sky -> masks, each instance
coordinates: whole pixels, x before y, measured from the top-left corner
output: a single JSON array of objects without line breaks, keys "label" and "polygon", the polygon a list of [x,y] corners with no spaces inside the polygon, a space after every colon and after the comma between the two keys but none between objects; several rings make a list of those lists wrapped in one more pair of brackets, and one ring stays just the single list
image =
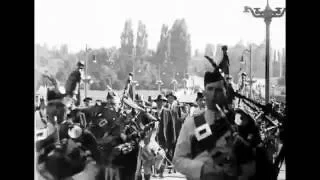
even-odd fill
[{"label": "sky", "polygon": [[[75,52],[85,49],[86,44],[91,48],[106,48],[114,46],[120,48],[120,36],[123,30],[126,19],[131,19],[133,23],[133,29],[136,34],[138,21],[141,20],[146,26],[148,34],[148,43],[149,49],[155,50],[160,39],[160,35],[162,24],[167,24],[171,28],[175,20],[181,18],[185,18],[191,38],[192,53],[196,48],[203,52],[207,43],[233,45],[242,40],[245,44],[251,42],[259,44],[265,40],[265,24],[263,18],[255,18],[249,13],[243,13],[245,5],[253,8],[258,7],[262,10],[265,8],[267,0],[35,0],[35,43],[43,44],[47,44],[49,48],[56,46],[58,48],[63,44],[67,44],[70,52]],[[285,20],[286,16],[279,18],[273,18],[270,26],[271,48],[281,49],[285,47],[285,33],[286,35]],[[285,0],[269,0],[270,8],[285,7]]]}]

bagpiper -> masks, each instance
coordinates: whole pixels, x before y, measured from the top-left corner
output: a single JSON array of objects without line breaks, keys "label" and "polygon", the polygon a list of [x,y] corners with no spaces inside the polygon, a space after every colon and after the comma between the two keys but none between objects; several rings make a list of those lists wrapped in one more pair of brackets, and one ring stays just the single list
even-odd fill
[{"label": "bagpiper", "polygon": [[[173,161],[175,167],[178,171],[187,176],[187,179],[238,179],[238,168],[231,144],[233,143],[231,126],[225,118],[224,109],[226,106],[226,89],[223,78],[218,71],[205,73],[204,82],[205,89],[204,94],[206,101],[207,108],[204,112],[188,117],[182,127],[178,140]],[[247,178],[254,175],[254,163],[250,162],[246,166],[241,166],[242,173],[241,176]]]}]

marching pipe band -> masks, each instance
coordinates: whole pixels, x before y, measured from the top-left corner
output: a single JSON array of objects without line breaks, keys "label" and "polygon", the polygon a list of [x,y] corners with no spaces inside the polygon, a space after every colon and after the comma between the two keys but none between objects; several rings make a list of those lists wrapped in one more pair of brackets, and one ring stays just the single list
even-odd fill
[{"label": "marching pipe band", "polygon": [[[65,178],[68,176],[72,176],[84,170],[86,162],[91,159],[97,162],[99,173],[110,174],[108,175],[97,175],[97,177],[109,177],[112,179],[133,179],[141,179],[141,168],[143,167],[145,174],[144,179],[149,180],[152,173],[153,166],[160,173],[160,177],[162,177],[165,162],[172,164],[172,158],[167,158],[169,150],[173,157],[172,144],[168,144],[168,140],[173,137],[168,137],[166,126],[169,122],[175,124],[178,118],[183,119],[190,114],[190,109],[186,108],[188,106],[201,106],[190,102],[178,102],[175,97],[175,103],[169,102],[167,107],[158,103],[168,101],[165,97],[159,96],[155,101],[159,107],[152,107],[152,103],[148,106],[140,106],[129,98],[129,91],[133,75],[129,73],[129,77],[120,101],[115,101],[116,95],[112,95],[111,99],[96,105],[100,108],[93,110],[90,106],[85,108],[74,107],[75,99],[72,99],[72,94],[76,89],[73,81],[79,82],[77,78],[69,78],[69,86],[75,89],[66,89],[69,94],[60,94],[56,87],[53,92],[48,90],[48,103],[51,107],[46,107],[48,114],[47,122],[52,123],[56,133],[54,140],[47,141],[50,134],[43,133],[43,137],[39,139],[37,143],[46,141],[46,147],[43,145],[38,145],[37,151],[40,154],[38,164],[41,174],[49,179],[49,176],[54,179]],[[226,92],[230,96],[238,98],[248,107],[254,112],[259,112],[259,118],[270,116],[281,121],[285,118],[285,114],[280,113],[273,110],[270,105],[263,105],[232,90]],[[228,121],[231,112],[236,112],[241,115],[242,122],[247,111],[234,111],[226,106],[218,106],[219,111]],[[72,112],[79,111],[78,113],[68,114],[72,120],[68,126],[67,131],[63,137],[60,133],[61,126],[67,117],[67,111]],[[69,159],[69,165],[54,167],[51,165],[53,160],[59,162],[62,160],[52,158],[52,154],[58,157],[57,152],[62,159]],[[237,135],[237,139],[247,146],[252,146],[252,137]],[[164,119],[168,114],[172,114],[171,109],[175,107],[177,116],[170,119]],[[170,143],[175,144],[179,135],[179,130],[174,129],[175,138]],[[219,69],[212,58],[205,56],[216,70]],[[231,129],[234,134],[241,134],[238,130],[242,128],[237,123],[236,128]],[[108,155],[110,159],[108,166],[101,158],[107,158]],[[86,133],[85,141],[78,141]],[[81,162],[81,166],[75,166],[73,162]],[[132,161],[131,165],[127,165],[125,159]],[[57,146],[48,148],[54,141]],[[59,151],[59,149],[68,149],[68,151]],[[113,163],[120,166],[115,169]],[[111,177],[112,174],[118,174],[118,176]],[[110,92],[114,91],[110,88]],[[65,171],[61,170],[62,167]]]}]

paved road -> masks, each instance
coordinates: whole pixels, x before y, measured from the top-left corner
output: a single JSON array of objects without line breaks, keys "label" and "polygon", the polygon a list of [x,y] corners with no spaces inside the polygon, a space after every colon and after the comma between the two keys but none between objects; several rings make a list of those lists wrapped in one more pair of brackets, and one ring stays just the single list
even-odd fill
[{"label": "paved road", "polygon": [[[167,169],[164,174],[164,178],[161,179],[157,177],[152,177],[151,180],[186,180],[185,176],[180,173],[173,173],[169,174]],[[74,180],[94,180],[94,170],[89,167],[85,171],[74,176],[73,175]],[[285,169],[284,164],[281,169],[280,173],[278,177],[278,180],[285,180]],[[37,179],[37,174],[35,180],[43,180],[45,179],[38,177]]]},{"label": "paved road", "polygon": [[[161,179],[157,177],[152,177],[151,180],[186,180],[185,176],[180,173],[176,172],[178,173],[173,173],[169,174],[167,170],[166,172],[165,170],[164,177],[165,178]],[[283,165],[280,171],[278,178],[278,180],[283,180],[287,179],[285,177],[285,166]]]}]

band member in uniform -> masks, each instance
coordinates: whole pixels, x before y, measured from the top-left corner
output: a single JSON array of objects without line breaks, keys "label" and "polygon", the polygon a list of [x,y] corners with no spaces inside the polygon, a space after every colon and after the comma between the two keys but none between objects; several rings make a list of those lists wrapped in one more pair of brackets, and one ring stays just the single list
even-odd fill
[{"label": "band member in uniform", "polygon": [[[85,144],[89,145],[90,143],[86,137],[86,140],[82,145],[78,144],[74,141],[68,138],[69,137],[68,133],[63,132],[63,130],[68,130],[68,128],[61,128],[61,124],[66,120],[67,114],[67,107],[63,102],[62,97],[58,98],[56,97],[60,97],[53,92],[47,98],[48,101],[47,106],[48,132],[50,127],[49,125],[51,124],[52,133],[48,133],[48,137],[38,143],[37,150],[38,151],[37,168],[41,175],[46,177],[50,179],[50,177],[54,179],[68,179],[84,170],[88,162],[87,155],[91,154],[90,150],[85,148],[83,145]],[[94,138],[90,140],[95,141]]]},{"label": "band member in uniform", "polygon": [[[206,102],[207,108],[204,112],[196,115],[187,117],[182,127],[175,150],[173,161],[175,168],[181,173],[187,176],[187,179],[202,179],[200,180],[209,179],[237,179],[234,174],[238,171],[235,167],[234,159],[232,155],[232,151],[229,147],[228,139],[231,135],[230,130],[220,131],[217,133],[211,129],[221,123],[220,119],[222,115],[217,108],[217,105],[225,104],[226,98],[226,90],[223,81],[223,77],[216,71],[214,72],[205,72],[204,83],[205,89],[204,94]],[[222,160],[216,159],[221,157],[227,157]]]},{"label": "band member in uniform", "polygon": [[[177,124],[180,123],[179,110],[177,98],[174,93],[173,90],[166,95],[166,97],[168,100],[168,108],[170,112],[166,129],[167,131],[167,135],[166,139],[167,143],[167,155],[168,159],[172,161],[174,150],[175,145],[177,137],[177,131],[176,126],[180,126]],[[169,172],[171,173],[171,168]],[[180,111],[180,115],[181,117],[181,113]]]},{"label": "band member in uniform", "polygon": [[65,87],[66,95],[70,98],[74,98],[74,95],[78,95],[77,100],[75,104],[77,106],[81,105],[80,104],[80,96],[79,92],[80,88],[81,76],[82,73],[84,68],[84,64],[82,62],[78,62],[77,64],[77,68],[70,74],[66,82]]},{"label": "band member in uniform", "polygon": [[[107,107],[102,110],[102,112],[97,115],[98,117],[97,122],[99,126],[96,131],[97,136],[102,138],[97,138],[100,149],[102,152],[100,159],[101,159],[101,164],[102,168],[98,175],[98,179],[109,180],[120,180],[121,178],[120,169],[123,163],[117,160],[121,152],[116,147],[125,142],[121,134],[121,125],[119,119],[114,115],[118,112],[120,105],[120,98],[114,94],[108,92],[107,98],[108,100]],[[100,136],[102,132],[102,137]]]},{"label": "band member in uniform", "polygon": [[[159,127],[157,135],[157,140],[160,146],[161,147],[166,150],[167,150],[167,137],[168,133],[167,132],[167,128],[170,116],[170,111],[166,108],[164,107],[164,103],[168,100],[161,94],[157,96],[157,100],[156,98],[155,101],[157,105],[157,109],[155,113],[156,118],[159,120]],[[163,174],[165,166],[162,162],[161,164],[162,164],[159,169],[157,169],[155,170],[159,173],[159,177],[162,178],[163,178]]]}]

